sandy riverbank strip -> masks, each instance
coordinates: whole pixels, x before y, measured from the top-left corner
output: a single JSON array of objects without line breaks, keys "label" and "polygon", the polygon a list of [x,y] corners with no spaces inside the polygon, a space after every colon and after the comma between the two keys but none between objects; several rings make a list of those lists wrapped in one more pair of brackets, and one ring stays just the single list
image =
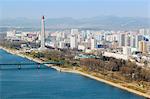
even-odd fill
[{"label": "sandy riverbank strip", "polygon": [[66,72],[75,73],[85,76],[98,81],[108,84],[113,86],[127,91],[138,95],[143,96],[147,98],[150,98],[150,95],[143,93],[140,92],[126,87],[120,85],[106,80],[100,78],[86,73],[76,70],[71,70],[67,71],[65,70],[61,70],[62,72]]},{"label": "sandy riverbank strip", "polygon": [[[119,84],[114,83],[100,78],[86,73],[82,72],[78,70],[75,70],[67,68],[63,68],[56,66],[46,64],[48,65],[45,65],[56,70],[62,72],[74,73],[82,75],[86,77],[88,77],[95,80],[108,84],[121,89],[125,90],[129,92],[134,93],[138,95],[143,96],[147,98],[150,98],[150,95],[148,94],[143,93],[129,88],[122,86]],[[33,61],[40,63],[42,63],[42,60],[35,58],[30,57],[19,53],[16,51],[11,50],[6,48],[4,48],[0,46],[0,49],[7,51],[9,53],[20,56],[21,57],[26,58]]]}]

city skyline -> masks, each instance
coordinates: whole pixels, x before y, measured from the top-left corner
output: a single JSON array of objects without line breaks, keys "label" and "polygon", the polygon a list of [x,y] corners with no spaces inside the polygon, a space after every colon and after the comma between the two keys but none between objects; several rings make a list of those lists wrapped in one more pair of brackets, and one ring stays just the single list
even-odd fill
[{"label": "city skyline", "polygon": [[118,98],[126,99],[130,98],[139,99],[144,99],[142,98],[150,99],[150,24],[150,0],[0,0],[0,75],[1,82],[0,87],[1,98],[14,99],[28,98],[49,99],[102,99],[120,99]]},{"label": "city skyline", "polygon": [[130,17],[145,17],[150,18],[149,9],[150,11],[150,1],[148,0],[121,0],[123,1],[115,0],[29,0],[20,0],[22,1],[16,0],[0,0],[1,4],[0,5],[0,13],[1,13],[0,17],[1,19],[8,18],[15,18],[22,17],[34,19],[38,19],[40,15],[41,16],[44,15],[48,17],[46,18],[59,18],[64,17],[81,18],[86,18],[100,16],[109,16]]}]

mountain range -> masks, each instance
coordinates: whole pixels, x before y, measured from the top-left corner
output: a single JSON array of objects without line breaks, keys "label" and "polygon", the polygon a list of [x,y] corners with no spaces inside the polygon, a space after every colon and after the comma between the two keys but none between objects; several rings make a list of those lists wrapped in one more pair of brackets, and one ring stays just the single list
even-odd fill
[{"label": "mountain range", "polygon": [[[76,19],[68,17],[62,18],[46,18],[45,20],[46,28],[52,28],[57,29],[62,28],[60,29],[69,28],[83,28],[96,29],[100,29],[117,30],[130,30],[144,28],[150,28],[150,18],[132,17],[126,17],[108,16],[97,16],[99,17],[85,18]],[[0,19],[0,26],[7,26],[16,27],[33,28],[40,28],[41,21],[40,19],[36,19],[20,18],[16,18],[14,19]]]}]

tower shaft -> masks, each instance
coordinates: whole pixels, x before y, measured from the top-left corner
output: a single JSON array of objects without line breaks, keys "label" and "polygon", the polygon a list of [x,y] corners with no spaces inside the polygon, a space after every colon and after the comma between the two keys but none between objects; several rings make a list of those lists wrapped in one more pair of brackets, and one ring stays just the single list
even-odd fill
[{"label": "tower shaft", "polygon": [[45,25],[44,16],[42,17],[41,26],[41,31],[40,36],[41,34],[40,38],[41,36],[40,40],[41,38],[41,43],[40,50],[45,50],[46,49],[45,44]]}]

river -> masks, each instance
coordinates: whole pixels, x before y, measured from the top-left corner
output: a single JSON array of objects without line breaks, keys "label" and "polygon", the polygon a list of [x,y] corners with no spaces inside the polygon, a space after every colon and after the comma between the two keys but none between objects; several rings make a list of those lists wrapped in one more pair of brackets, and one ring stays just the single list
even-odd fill
[{"label": "river", "polygon": [[[134,94],[114,87],[95,80],[82,76],[78,74],[69,73],[59,72],[53,69],[49,68],[36,69],[36,67],[34,66],[29,66],[34,68],[25,68],[20,70],[16,68],[11,68],[17,66],[4,66],[6,67],[5,69],[3,65],[3,69],[0,70],[0,99],[143,99],[145,98]],[[2,50],[0,50],[0,63],[24,62],[31,62],[30,60],[14,55],[13,55]]]}]

